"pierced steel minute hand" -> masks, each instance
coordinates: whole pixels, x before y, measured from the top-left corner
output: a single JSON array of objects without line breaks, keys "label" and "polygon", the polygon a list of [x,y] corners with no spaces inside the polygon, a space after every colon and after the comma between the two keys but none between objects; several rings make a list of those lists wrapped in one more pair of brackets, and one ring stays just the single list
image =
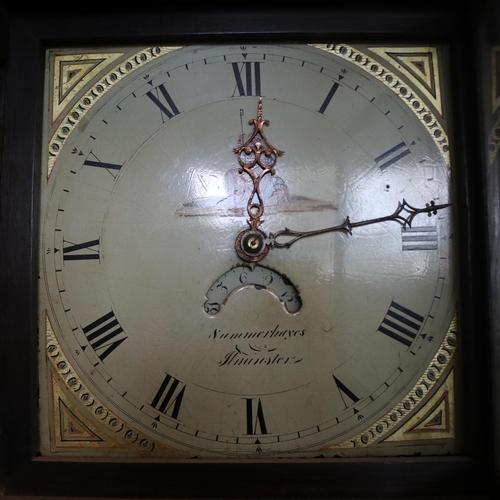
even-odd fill
[{"label": "pierced steel minute hand", "polygon": [[[392,214],[383,217],[356,222],[351,222],[348,215],[342,224],[317,230],[307,231],[297,231],[286,228],[276,233],[270,233],[264,243],[271,248],[290,248],[292,244],[301,239],[330,232],[336,232],[341,231],[352,236],[352,229],[358,227],[392,221],[399,223],[403,227],[410,227],[414,218],[418,215],[423,213],[427,213],[429,217],[433,215],[437,215],[438,210],[442,210],[452,204],[448,204],[436,205],[434,201],[430,201],[424,208],[416,208],[411,206],[404,200],[398,203],[398,206]],[[288,240],[281,243],[276,240],[281,237],[288,238]]]}]

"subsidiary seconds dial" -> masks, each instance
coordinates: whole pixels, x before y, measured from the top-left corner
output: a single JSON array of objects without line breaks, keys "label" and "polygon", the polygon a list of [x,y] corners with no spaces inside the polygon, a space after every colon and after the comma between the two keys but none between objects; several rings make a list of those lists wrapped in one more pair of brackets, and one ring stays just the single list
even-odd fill
[{"label": "subsidiary seconds dial", "polygon": [[368,428],[400,402],[428,368],[447,333],[455,307],[451,237],[450,173],[445,136],[433,134],[429,122],[442,131],[440,122],[429,110],[419,114],[398,87],[389,87],[362,66],[361,62],[330,46],[265,46],[187,47],[174,50],[153,49],[122,63],[122,75],[86,110],[50,162],[43,194],[41,261],[41,317],[47,316],[62,350],[83,384],[120,420],[181,456],[314,456]]}]

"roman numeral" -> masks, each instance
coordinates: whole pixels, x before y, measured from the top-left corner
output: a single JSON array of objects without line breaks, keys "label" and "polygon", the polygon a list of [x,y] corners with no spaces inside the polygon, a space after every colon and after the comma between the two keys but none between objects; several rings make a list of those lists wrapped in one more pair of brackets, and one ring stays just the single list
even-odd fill
[{"label": "roman numeral", "polygon": [[[100,161],[100,159],[91,151],[84,162],[82,166],[87,166],[100,168],[108,170],[108,172],[111,170],[115,170],[119,171],[123,165],[116,164],[105,162]],[[93,159],[90,158],[92,155]]]},{"label": "roman numeral", "polygon": [[387,313],[377,331],[378,331],[403,344],[409,347],[412,343],[422,325],[424,318],[420,315],[393,301],[392,301]]},{"label": "roman numeral", "polygon": [[414,227],[401,227],[402,239],[402,251],[428,250],[438,250],[438,243],[437,226],[416,226]]},{"label": "roman numeral", "polygon": [[180,381],[168,374],[167,374],[163,381],[151,404],[151,406],[155,408],[159,411],[177,420],[183,398],[184,397],[185,387]]},{"label": "roman numeral", "polygon": [[114,350],[128,338],[125,334],[114,314],[112,311],[83,328],[82,329],[89,342],[101,361],[108,357]]},{"label": "roman numeral", "polygon": [[340,85],[339,83],[335,82],[332,86],[324,101],[319,110],[319,113],[324,114],[325,111],[329,105],[333,97],[338,89]]},{"label": "roman numeral", "polygon": [[150,91],[145,94],[162,112],[162,121],[163,119],[163,115],[167,115],[168,120],[181,113],[180,112],[174,102],[167,90],[164,84],[160,84],[159,86]]},{"label": "roman numeral", "polygon": [[[256,414],[254,419],[253,402],[253,398],[245,398],[246,400],[247,433],[246,431],[247,435],[268,434],[266,425],[262,406],[260,397],[258,401]],[[256,430],[259,429],[259,432]]]},{"label": "roman numeral", "polygon": [[342,399],[346,409],[350,406],[358,402],[359,398],[344,384],[334,375],[332,375]]},{"label": "roman numeral", "polygon": [[238,90],[239,96],[261,96],[261,73],[260,62],[244,62],[242,63],[232,63],[232,67],[235,79],[236,79],[236,84],[232,96],[233,98]]},{"label": "roman numeral", "polygon": [[379,168],[383,171],[387,168],[406,156],[411,153],[404,142],[401,142],[384,153],[375,158],[375,162],[378,164]]},{"label": "roman numeral", "polygon": [[76,260],[92,260],[96,259],[98,260],[100,256],[99,251],[99,239],[89,241],[82,243],[76,244],[64,239],[63,242],[63,261]]}]

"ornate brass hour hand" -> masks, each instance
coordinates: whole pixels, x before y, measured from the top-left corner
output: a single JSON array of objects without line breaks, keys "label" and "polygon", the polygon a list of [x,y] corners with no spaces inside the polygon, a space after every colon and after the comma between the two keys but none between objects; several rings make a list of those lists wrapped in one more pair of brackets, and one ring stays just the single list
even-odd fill
[{"label": "ornate brass hour hand", "polygon": [[[403,227],[410,227],[415,217],[420,214],[427,213],[429,217],[433,215],[437,215],[438,211],[450,206],[449,204],[436,205],[434,201],[430,201],[424,208],[416,208],[411,206],[404,200],[398,203],[396,210],[391,214],[383,217],[355,222],[351,222],[349,216],[346,217],[342,224],[317,230],[307,231],[297,231],[286,228],[276,233],[270,233],[265,242],[266,246],[273,248],[290,248],[292,244],[301,239],[330,232],[336,232],[341,231],[351,236],[354,228],[391,221],[399,223]],[[288,238],[287,241],[281,242],[276,241],[279,237]]]},{"label": "ornate brass hour hand", "polygon": [[247,221],[250,227],[240,232],[237,237],[235,245],[238,255],[247,262],[257,262],[266,256],[270,248],[265,244],[266,234],[257,228],[264,222],[260,219],[264,213],[264,204],[260,188],[260,183],[266,174],[275,175],[274,167],[278,159],[284,152],[274,147],[266,137],[263,130],[264,125],[269,125],[269,121],[262,118],[262,98],[259,99],[257,119],[251,119],[249,123],[254,125],[254,130],[246,142],[233,150],[238,156],[240,174],[244,173],[250,177],[253,184],[253,188],[247,203],[247,210],[249,217]]}]

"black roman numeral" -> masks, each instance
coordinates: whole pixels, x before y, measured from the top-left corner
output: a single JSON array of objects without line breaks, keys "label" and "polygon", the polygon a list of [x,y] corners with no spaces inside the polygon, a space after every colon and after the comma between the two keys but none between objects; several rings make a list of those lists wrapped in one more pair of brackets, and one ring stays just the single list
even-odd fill
[{"label": "black roman numeral", "polygon": [[[258,401],[256,414],[254,421],[253,402],[253,398],[245,398],[246,402],[247,431],[246,434],[249,435],[264,434],[268,434],[266,425],[262,406],[260,397]],[[259,433],[257,430],[259,427]]]},{"label": "black roman numeral", "polygon": [[402,237],[402,251],[428,250],[438,250],[438,243],[437,226],[416,226],[414,227],[401,227]]},{"label": "black roman numeral", "polygon": [[332,375],[336,384],[344,404],[346,408],[358,402],[359,398],[344,384],[334,375]]},{"label": "black roman numeral", "polygon": [[238,91],[239,96],[261,96],[261,73],[260,62],[245,62],[241,63],[231,63],[232,65],[234,76],[236,80],[236,84],[232,96],[233,98]]},{"label": "black roman numeral", "polygon": [[108,357],[114,350],[128,338],[125,334],[114,314],[113,311],[111,311],[82,329],[89,342],[101,361]]},{"label": "black roman numeral", "polygon": [[76,244],[64,239],[63,242],[63,261],[78,260],[97,260],[100,258],[99,249],[99,239],[89,241],[82,243]]},{"label": "black roman numeral", "polygon": [[[109,171],[115,170],[119,171],[123,165],[116,164],[105,162],[100,161],[100,159],[91,151],[82,165],[86,166],[95,167],[105,169]],[[92,155],[93,159],[90,159]]]},{"label": "black roman numeral", "polygon": [[325,111],[329,105],[333,97],[338,89],[340,85],[339,83],[335,82],[332,86],[325,99],[319,110],[319,113],[324,114]]},{"label": "black roman numeral", "polygon": [[406,156],[411,153],[411,152],[403,141],[375,158],[375,162],[378,164],[379,168],[383,171],[387,168]]},{"label": "black roman numeral", "polygon": [[409,347],[412,343],[422,325],[424,318],[420,315],[393,301],[392,301],[387,313],[377,331],[378,331],[403,344]]},{"label": "black roman numeral", "polygon": [[162,112],[162,121],[164,114],[169,120],[175,116],[181,114],[167,90],[164,84],[161,84],[145,94]]},{"label": "black roman numeral", "polygon": [[180,381],[168,374],[167,374],[163,381],[151,404],[151,406],[155,408],[159,411],[177,420],[181,405],[185,391],[185,386]]}]

